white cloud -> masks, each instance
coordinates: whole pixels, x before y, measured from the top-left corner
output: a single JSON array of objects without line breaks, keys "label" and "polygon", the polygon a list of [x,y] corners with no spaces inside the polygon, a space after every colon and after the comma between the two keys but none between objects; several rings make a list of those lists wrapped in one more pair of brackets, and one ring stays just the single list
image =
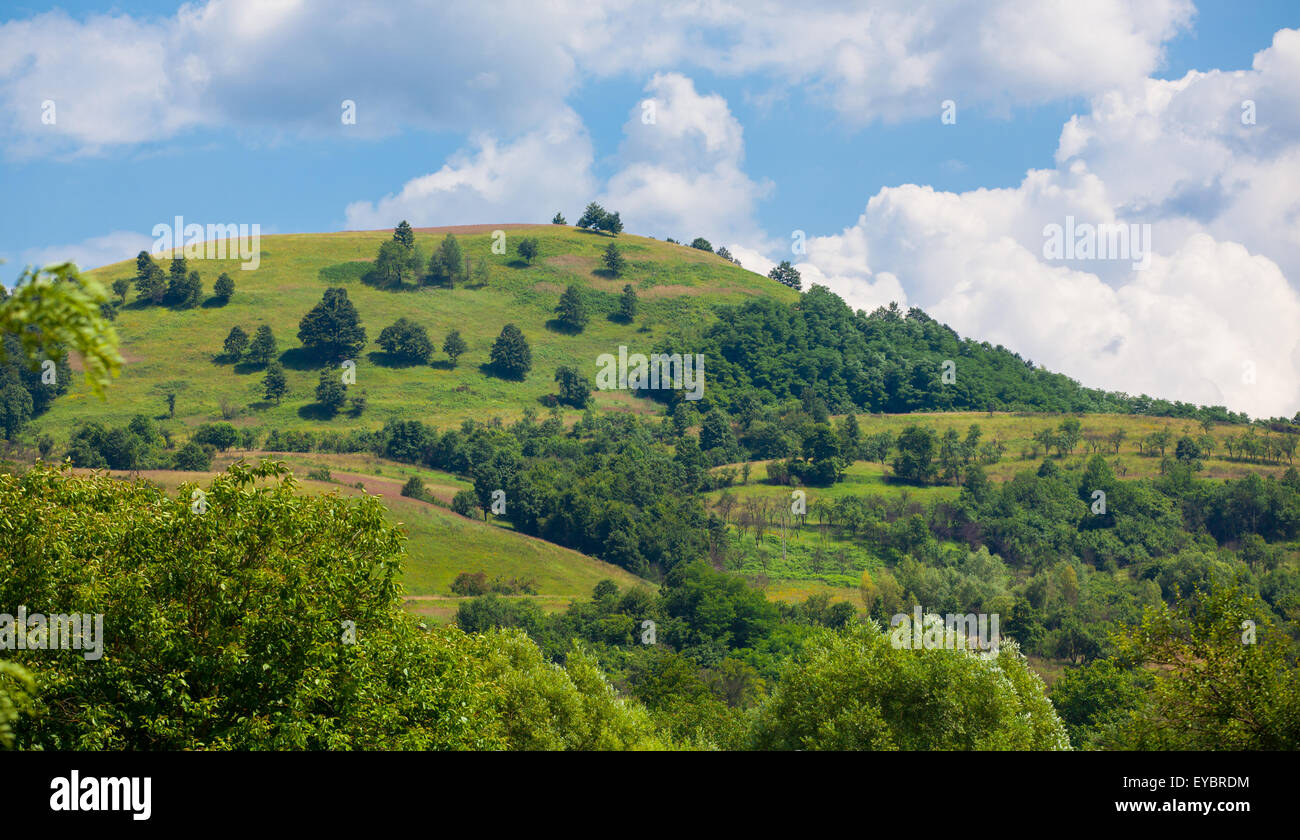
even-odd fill
[{"label": "white cloud", "polygon": [[[797,87],[836,111],[849,124],[937,115],[940,101],[998,109],[1132,86],[1160,65],[1163,42],[1189,23],[1194,10],[1188,0],[1026,3],[1008,0],[958,7],[942,1],[892,0],[858,8],[834,2],[769,2],[760,8],[724,0],[672,4],[551,2],[544,9],[527,0],[491,4],[437,0],[360,4],[347,0],[210,0],[183,6],[173,17],[153,19],[117,14],[72,18],[61,10],[0,24],[0,110],[7,113],[9,152],[19,154],[74,152],[172,138],[188,130],[232,127],[256,136],[296,133],[375,137],[410,127],[513,135],[552,118],[585,73],[600,76],[698,67],[723,76],[754,76],[760,99]],[[40,123],[40,103],[53,98],[60,113],[55,127]],[[341,102],[357,102],[357,125],[341,125]]]},{"label": "white cloud", "polygon": [[374,202],[358,201],[346,207],[346,226],[351,229],[374,229],[391,227],[404,218],[416,226],[508,221],[547,222],[558,208],[582,207],[597,190],[591,172],[592,146],[579,117],[567,108],[544,127],[505,143],[485,134],[474,138],[473,149],[454,154],[438,171],[408,181],[399,192]]},{"label": "white cloud", "polygon": [[82,270],[87,270],[134,257],[142,250],[149,251],[154,241],[151,237],[131,231],[117,231],[104,235],[90,238],[78,243],[31,249],[22,252],[18,261],[23,265],[44,266],[72,261]]},{"label": "white cloud", "polygon": [[610,178],[600,200],[609,207],[619,211],[626,226],[640,233],[689,241],[699,235],[718,245],[725,241],[745,240],[752,245],[766,242],[755,218],[758,202],[771,191],[771,183],[753,181],[743,170],[744,149],[743,130],[722,96],[699,94],[690,78],[675,73],[655,75],[644,89],[654,105],[653,122],[647,122],[649,112],[638,103],[624,127],[626,137],[619,156],[624,167]]}]

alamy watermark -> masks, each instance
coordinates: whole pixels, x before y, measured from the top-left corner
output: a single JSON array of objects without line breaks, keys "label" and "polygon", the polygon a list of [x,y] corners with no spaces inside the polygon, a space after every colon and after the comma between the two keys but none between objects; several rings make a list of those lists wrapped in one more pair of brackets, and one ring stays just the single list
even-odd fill
[{"label": "alamy watermark", "polygon": [[944,616],[925,612],[919,605],[914,608],[913,615],[897,614],[891,618],[891,642],[895,648],[933,650],[938,649],[983,651],[984,658],[995,658],[1000,650],[999,614],[948,614]]},{"label": "alamy watermark", "polygon": [[19,606],[17,616],[0,612],[0,650],[83,650],[84,659],[91,661],[99,660],[103,653],[103,614],[57,614],[48,616],[41,613],[28,613],[26,606]]},{"label": "alamy watermark", "polygon": [[1073,215],[1067,215],[1064,226],[1054,223],[1043,226],[1043,258],[1049,260],[1130,260],[1133,270],[1144,270],[1149,267],[1151,255],[1151,224],[1076,223]]},{"label": "alamy watermark", "polygon": [[205,227],[197,223],[185,224],[182,216],[176,216],[172,225],[161,223],[153,227],[152,234],[155,238],[151,253],[164,255],[179,249],[186,260],[207,259],[238,259],[242,261],[241,270],[254,270],[260,265],[260,224],[210,224]]},{"label": "alamy watermark", "polygon": [[613,354],[605,353],[597,357],[598,372],[596,376],[596,386],[601,390],[652,390],[667,389],[687,391],[685,399],[694,401],[702,398],[704,386],[704,358],[702,354],[652,354],[648,357],[641,353],[629,354],[626,345],[620,345],[617,359]]}]

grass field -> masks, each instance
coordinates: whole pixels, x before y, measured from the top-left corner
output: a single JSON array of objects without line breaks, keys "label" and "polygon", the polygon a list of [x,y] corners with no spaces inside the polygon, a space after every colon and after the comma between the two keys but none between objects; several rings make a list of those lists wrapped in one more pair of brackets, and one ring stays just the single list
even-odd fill
[{"label": "grass field", "polygon": [[[419,598],[439,595],[451,597],[450,584],[460,572],[485,572],[488,576],[536,580],[539,603],[562,606],[575,598],[588,598],[597,582],[608,577],[621,587],[656,586],[622,569],[568,549],[494,525],[461,516],[444,507],[400,496],[400,489],[407,475],[418,473],[441,501],[469,484],[433,470],[419,469],[372,457],[367,468],[359,455],[288,455],[234,452],[225,454],[209,473],[155,470],[139,472],[140,476],[172,492],[188,481],[205,486],[214,474],[241,456],[253,460],[265,454],[290,466],[304,491],[358,497],[364,493],[381,496],[393,522],[401,527],[407,538],[403,582],[414,606],[420,604]],[[333,482],[306,479],[307,466],[329,465]],[[353,466],[354,472],[335,471],[334,466]],[[356,480],[366,484],[365,490],[352,485]]]},{"label": "grass field", "polygon": [[[62,446],[75,424],[94,419],[109,425],[123,424],[135,414],[166,415],[165,404],[153,386],[177,380],[189,385],[176,402],[176,429],[222,419],[221,400],[243,411],[231,423],[268,430],[378,428],[390,417],[414,418],[444,428],[497,414],[508,421],[556,390],[552,375],[559,365],[575,365],[594,380],[597,356],[623,345],[649,352],[660,338],[709,323],[711,306],[760,294],[793,300],[797,293],[708,252],[627,234],[614,238],[562,225],[492,225],[463,228],[416,229],[417,243],[427,256],[451,229],[473,264],[483,257],[489,269],[486,284],[384,291],[365,285],[358,279],[390,231],[267,236],[258,269],[243,272],[236,261],[192,260],[208,291],[223,270],[234,278],[237,292],[225,307],[212,300],[186,311],[137,304],[133,290],[115,321],[125,365],[106,402],[98,401],[79,383],[28,429],[30,435],[48,433]],[[369,406],[362,418],[319,419],[311,409],[320,367],[302,356],[297,335],[299,321],[332,285],[346,288],[371,342],[359,355],[352,393],[364,392]],[[261,323],[272,327],[291,390],[278,406],[263,400],[261,367],[220,362],[224,338],[237,324],[251,336]],[[405,315],[425,327],[438,350],[431,365],[389,366],[375,341],[384,327]],[[531,345],[534,367],[524,382],[506,381],[484,373],[491,344],[508,321],[517,324]],[[592,319],[583,333],[572,335],[553,329],[554,308],[569,283],[586,289]],[[639,314],[630,326],[609,320],[625,283],[639,290]],[[623,392],[596,392],[599,408],[648,412],[656,408]],[[469,348],[453,370],[440,349],[447,332],[459,329]],[[621,278],[607,275],[600,256],[611,240],[623,251],[629,267]],[[514,243],[525,234],[540,239],[541,256],[530,266],[514,255]],[[136,274],[133,260],[87,272],[103,283]],[[492,230],[503,229],[509,254],[492,254]]]}]

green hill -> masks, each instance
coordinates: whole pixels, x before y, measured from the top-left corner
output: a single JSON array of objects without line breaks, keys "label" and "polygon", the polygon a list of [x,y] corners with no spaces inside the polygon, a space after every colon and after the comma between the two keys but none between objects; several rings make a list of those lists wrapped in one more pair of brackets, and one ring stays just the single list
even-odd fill
[{"label": "green hill", "polygon": [[[259,268],[243,272],[236,261],[191,261],[209,291],[220,272],[230,273],[238,288],[229,303],[181,310],[138,304],[133,290],[115,320],[126,364],[107,404],[93,398],[77,385],[40,418],[40,429],[63,443],[76,423],[94,419],[109,425],[124,423],[136,413],[165,414],[165,403],[153,390],[158,383],[180,380],[189,384],[176,403],[176,419],[187,426],[222,418],[221,403],[249,411],[231,420],[236,426],[323,431],[357,427],[377,429],[389,418],[413,418],[443,428],[496,413],[508,420],[556,389],[552,376],[559,365],[573,365],[593,376],[597,356],[624,345],[647,352],[674,333],[701,329],[711,321],[713,305],[763,295],[786,301],[797,300],[796,292],[707,252],[624,233],[615,240],[629,263],[623,278],[605,272],[600,256],[612,238],[558,225],[416,229],[417,243],[429,255],[448,231],[454,232],[465,253],[488,264],[485,284],[388,292],[360,282],[381,244],[392,237],[390,231],[264,236]],[[320,300],[325,288],[343,286],[357,309],[370,342],[357,361],[355,390],[365,393],[369,405],[362,419],[319,420],[300,409],[313,402],[320,366],[297,353],[299,320]],[[383,328],[404,316],[424,326],[438,349],[447,333],[458,329],[469,347],[456,368],[387,366],[375,341]],[[263,323],[273,330],[287,371],[289,391],[278,407],[262,400],[260,367],[221,363],[222,342],[236,324],[250,335]],[[532,347],[533,370],[522,383],[486,376],[480,369],[503,325],[513,322],[520,327]],[[592,318],[584,332],[571,336],[548,326],[563,290],[572,283],[586,290]],[[625,283],[637,288],[640,314],[631,326],[609,320]],[[623,392],[596,392],[598,407],[648,411],[649,406]],[[136,275],[133,259],[87,272],[105,284]],[[514,253],[514,242],[524,235],[538,238],[541,255],[529,266]],[[492,254],[492,230],[505,230],[508,254]]]}]

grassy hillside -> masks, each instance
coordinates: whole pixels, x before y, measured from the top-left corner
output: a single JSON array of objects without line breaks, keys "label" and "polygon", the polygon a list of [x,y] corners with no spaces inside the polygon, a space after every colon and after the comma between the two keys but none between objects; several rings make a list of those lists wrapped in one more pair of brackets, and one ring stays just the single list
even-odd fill
[{"label": "grassy hillside", "polygon": [[[395,523],[408,535],[403,580],[414,611],[443,618],[453,612],[459,600],[449,594],[452,581],[460,572],[485,572],[489,578],[532,579],[536,582],[536,599],[544,606],[561,606],[573,599],[589,597],[595,584],[604,578],[614,580],[620,587],[655,586],[620,568],[557,545],[478,520],[465,518],[442,506],[400,496],[401,485],[412,475],[420,476],[435,499],[446,503],[456,491],[469,487],[469,483],[443,473],[360,454],[293,454],[228,451],[214,461],[212,473],[146,469],[138,475],[172,492],[188,481],[205,486],[214,474],[240,458],[253,461],[265,455],[287,463],[306,492],[324,493],[337,492],[344,496],[375,495],[382,497]],[[307,478],[309,471],[328,469],[330,481]],[[425,608],[436,603],[440,609]]]},{"label": "grassy hillside", "polygon": [[[189,268],[200,271],[207,293],[221,271],[232,275],[238,289],[225,307],[213,300],[186,312],[138,304],[132,291],[116,322],[126,363],[107,403],[100,403],[79,384],[33,425],[63,443],[75,424],[89,420],[120,425],[136,413],[165,414],[165,402],[152,390],[157,383],[178,379],[189,385],[176,403],[177,426],[221,419],[221,400],[245,411],[231,422],[242,427],[322,430],[379,427],[390,417],[414,418],[443,428],[496,413],[508,420],[556,389],[552,376],[559,365],[574,365],[594,380],[596,357],[625,343],[632,350],[651,351],[658,340],[673,333],[688,335],[712,320],[711,306],[760,294],[793,301],[797,293],[708,252],[625,234],[615,239],[565,226],[492,225],[416,230],[417,243],[427,256],[450,230],[474,263],[482,256],[489,267],[486,284],[386,292],[359,281],[390,231],[264,236],[260,267],[243,272],[236,261],[191,260]],[[319,420],[305,407],[312,403],[320,367],[299,353],[298,322],[333,285],[346,288],[371,342],[357,360],[355,392],[365,392],[369,407],[361,419]],[[261,323],[272,327],[291,390],[278,407],[262,399],[260,367],[218,363],[224,338],[235,324],[251,335]],[[375,341],[384,327],[404,316],[426,327],[439,351],[432,366],[389,367]],[[480,368],[501,328],[511,321],[522,330],[532,347],[533,370],[524,382],[512,382],[486,375]],[[561,293],[571,283],[587,290],[593,318],[583,333],[571,336],[548,326]],[[638,319],[629,326],[608,319],[626,282],[636,287],[640,300]],[[449,369],[439,347],[452,329],[459,330],[469,347],[456,369]],[[614,278],[604,270],[601,255],[608,242],[615,240],[629,263],[625,276]],[[596,393],[597,407],[649,411],[650,407],[622,392]],[[133,259],[88,272],[104,283],[136,274]],[[514,244],[524,235],[539,239],[541,255],[530,267],[514,253]],[[492,255],[492,230],[505,231],[508,254]]]}]

